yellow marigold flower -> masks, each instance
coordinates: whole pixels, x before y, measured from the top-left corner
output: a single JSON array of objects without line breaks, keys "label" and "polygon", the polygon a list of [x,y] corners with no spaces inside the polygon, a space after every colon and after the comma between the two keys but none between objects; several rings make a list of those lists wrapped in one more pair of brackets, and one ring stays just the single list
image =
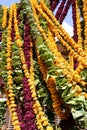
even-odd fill
[{"label": "yellow marigold flower", "polygon": [[52,126],[48,126],[47,125],[46,130],[53,130]]},{"label": "yellow marigold flower", "polygon": [[17,124],[14,128],[16,129],[14,130],[21,130],[20,126],[18,125]]},{"label": "yellow marigold flower", "polygon": [[48,120],[47,120],[43,122],[43,126],[47,126],[48,124]]}]

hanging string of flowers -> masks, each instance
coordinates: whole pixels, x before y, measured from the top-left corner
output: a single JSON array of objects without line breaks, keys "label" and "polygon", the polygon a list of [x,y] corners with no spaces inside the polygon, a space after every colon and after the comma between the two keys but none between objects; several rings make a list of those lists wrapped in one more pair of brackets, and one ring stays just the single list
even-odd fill
[{"label": "hanging string of flowers", "polygon": [[[0,4],[0,43],[2,39],[2,22],[3,12],[3,8]],[[1,45],[0,47],[1,49]]]},{"label": "hanging string of flowers", "polygon": [[75,0],[72,4],[72,13],[73,25],[73,30],[74,36],[73,37],[76,42],[77,42],[77,36],[78,38],[77,34],[77,30],[76,19],[76,3]]},{"label": "hanging string of flowers", "polygon": [[68,0],[62,13],[59,19],[60,23],[62,24],[62,23],[66,16],[71,4],[73,3],[73,0]]},{"label": "hanging string of flowers", "polygon": [[60,5],[57,11],[56,12],[55,16],[57,20],[59,20],[61,15],[66,2],[66,0],[62,0],[64,1],[61,1]]},{"label": "hanging string of flowers", "polygon": [[[77,20],[72,19],[74,20],[74,25],[78,26],[74,28],[78,28],[76,30],[76,32],[78,33],[73,36],[77,35],[77,40],[78,44],[80,44],[83,49],[82,40],[83,40],[81,36],[82,30],[81,29],[80,16],[80,10],[77,9],[79,9],[78,6],[78,2],[76,0],[73,6],[72,4],[72,8],[74,5],[75,9],[72,10],[76,12],[72,12],[74,13],[73,16],[75,13],[76,19]],[[77,67],[76,64],[77,64],[79,63],[75,63],[76,68],[76,70],[78,73],[82,70],[80,69],[83,68],[81,64],[81,61]],[[75,62],[74,59],[73,62]],[[75,24],[75,22],[76,22],[76,23]],[[76,29],[74,29],[74,30],[75,30]],[[71,55],[71,57],[72,57],[72,56]],[[77,62],[77,61],[76,60],[76,62]]]},{"label": "hanging string of flowers", "polygon": [[26,22],[25,22],[24,35],[24,50],[25,58],[27,65],[28,69],[30,69],[30,59],[29,61],[30,57],[30,46],[31,48],[30,42],[30,38],[29,37],[30,33],[30,29],[28,21]]},{"label": "hanging string of flowers", "polygon": [[54,10],[58,4],[59,2],[59,0],[53,0],[51,5],[50,8],[53,12]]},{"label": "hanging string of flowers", "polygon": [[12,120],[15,130],[20,130],[20,127],[17,115],[16,110],[15,98],[14,100],[15,96],[12,89],[13,80],[12,77],[12,68],[11,53],[12,53],[11,48],[12,45],[11,40],[11,32],[12,28],[11,30],[12,22],[13,10],[14,6],[12,6],[10,7],[9,18],[8,26],[8,30],[7,34],[8,32],[7,36],[8,34],[7,41],[7,49],[6,47],[7,51],[7,60],[6,58],[7,66],[7,78],[8,92],[7,91],[8,95],[7,95],[9,102],[9,106],[12,117]]},{"label": "hanging string of flowers", "polygon": [[5,6],[3,6],[3,13],[2,24],[2,28],[5,28],[6,27],[7,19],[7,7]]},{"label": "hanging string of flowers", "polygon": [[23,130],[23,129],[28,130],[34,129],[37,130],[37,128],[35,122],[35,115],[33,111],[33,100],[31,94],[31,92],[29,88],[27,78],[24,77],[23,80],[23,88],[24,102],[24,114],[22,119],[21,128]]},{"label": "hanging string of flowers", "polygon": [[82,40],[81,33],[81,29],[80,16],[80,11],[77,9],[79,9],[78,6],[78,2],[76,1],[75,0],[76,4],[76,19],[77,31],[78,39],[78,43],[76,44],[80,44],[82,47]]},{"label": "hanging string of flowers", "polygon": [[[56,83],[54,78],[49,78],[48,81],[46,78],[45,83],[46,81],[47,80],[47,87],[51,94],[51,97],[53,102],[53,106],[54,110],[58,117],[59,115],[60,119],[63,119],[61,120],[66,119],[67,119],[69,115],[69,111],[65,110],[67,111],[65,112],[66,114],[64,114],[61,107],[63,105],[63,101],[61,100],[60,96],[56,90],[55,87],[56,87]],[[46,70],[46,68],[44,64],[40,58],[40,57],[37,52],[38,64],[39,62],[41,72],[42,72],[44,78],[45,76],[45,71],[42,70]],[[67,115],[65,116],[63,115]]]},{"label": "hanging string of flowers", "polygon": [[85,24],[84,25],[84,37],[85,35],[84,44],[84,50],[86,53],[87,47],[87,42],[86,44],[87,38],[87,34],[86,36],[87,32],[87,27],[86,29],[87,23],[87,17],[86,19],[87,15],[87,11],[86,7],[87,1],[86,0],[82,0],[83,4],[83,16]]}]

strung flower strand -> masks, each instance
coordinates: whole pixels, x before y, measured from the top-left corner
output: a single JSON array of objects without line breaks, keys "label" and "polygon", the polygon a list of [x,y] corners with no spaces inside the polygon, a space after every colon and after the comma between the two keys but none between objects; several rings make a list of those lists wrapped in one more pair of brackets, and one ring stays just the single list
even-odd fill
[{"label": "strung flower strand", "polygon": [[56,89],[56,83],[55,78],[52,78],[52,77],[47,80],[48,79],[45,79],[46,75],[47,76],[45,72],[47,72],[47,69],[45,65],[42,61],[39,55],[38,56],[38,52],[37,55],[38,61],[40,68],[42,75],[43,73],[43,77],[45,80],[45,82],[47,82],[47,87],[51,94],[51,97],[53,102],[53,106],[54,110],[58,117],[59,115],[60,119],[63,119],[61,120],[66,119],[67,119],[69,115],[69,111],[65,110],[67,111],[65,113],[67,114],[64,114],[61,107],[63,104],[63,102],[60,97]]},{"label": "strung flower strand", "polygon": [[75,0],[72,4],[72,13],[73,25],[73,31],[74,35],[73,38],[75,42],[77,42],[78,36],[77,35],[77,31],[76,18],[76,4]]},{"label": "strung flower strand", "polygon": [[84,23],[85,26],[84,27],[84,37],[85,35],[84,44],[84,51],[87,52],[87,1],[86,0],[82,0],[83,4],[83,16],[85,25]]},{"label": "strung flower strand", "polygon": [[7,23],[7,7],[5,6],[3,6],[3,13],[2,24],[2,28],[5,28]]},{"label": "strung flower strand", "polygon": [[12,49],[11,51],[12,44],[11,39],[11,35],[12,27],[11,29],[12,25],[12,17],[13,13],[12,15],[14,6],[13,4],[10,8],[9,17],[8,27],[8,31],[7,34],[8,32],[7,36],[8,34],[7,41],[7,49],[6,47],[7,51],[7,60],[6,58],[7,66],[7,79],[8,91],[8,95],[7,95],[9,103],[9,106],[12,118],[12,122],[14,126],[14,129],[16,130],[20,130],[20,126],[17,115],[16,111],[16,107],[17,105],[15,103],[15,96],[12,89],[13,82],[12,75],[12,64],[11,57]]},{"label": "strung flower strand", "polygon": [[60,23],[62,24],[63,21],[66,16],[71,4],[73,3],[73,0],[68,0],[62,13],[59,19]]},{"label": "strung flower strand", "polygon": [[53,0],[51,5],[50,8],[53,12],[54,10],[58,4],[59,2],[59,0]]},{"label": "strung flower strand", "polygon": [[76,19],[77,31],[78,39],[78,43],[77,44],[81,45],[82,48],[82,43],[81,30],[80,17],[80,13],[77,0],[75,1],[76,5]]},{"label": "strung flower strand", "polygon": [[62,13],[64,6],[66,2],[66,0],[62,0],[64,1],[61,1],[61,3],[57,11],[55,16],[58,21]]}]

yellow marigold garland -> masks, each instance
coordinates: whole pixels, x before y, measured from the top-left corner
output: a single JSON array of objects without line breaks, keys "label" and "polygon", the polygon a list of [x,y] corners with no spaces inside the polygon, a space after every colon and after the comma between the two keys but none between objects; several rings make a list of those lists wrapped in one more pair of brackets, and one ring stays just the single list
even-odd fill
[{"label": "yellow marigold garland", "polygon": [[78,5],[78,1],[77,0],[75,1],[76,5],[76,19],[77,31],[78,39],[78,43],[77,44],[81,45],[82,48],[82,40],[81,33],[81,29],[80,16],[80,11]]},{"label": "yellow marigold garland", "polygon": [[15,98],[14,100],[15,96],[12,89],[13,82],[12,75],[12,67],[11,63],[12,65],[11,56],[12,51],[11,48],[12,48],[11,35],[12,27],[11,29],[12,23],[12,15],[14,6],[12,6],[10,7],[9,18],[8,27],[7,36],[8,34],[7,41],[7,49],[6,47],[7,53],[7,60],[6,58],[7,66],[7,80],[8,90],[7,95],[9,103],[9,106],[8,106],[10,110],[12,118],[12,122],[14,126],[14,129],[16,130],[20,130],[20,126],[17,115],[16,110]]},{"label": "yellow marigold garland", "polygon": [[30,58],[31,56],[31,61],[30,74],[30,78],[32,79],[33,83],[30,88],[31,92],[32,92],[32,96],[35,94],[36,97],[33,97],[36,98],[36,99],[34,99],[35,103],[33,107],[34,109],[34,113],[35,111],[37,121],[37,125],[40,124],[41,121],[42,126],[46,126],[46,129],[50,128],[52,130],[52,127],[50,126],[49,125],[47,117],[45,116],[43,110],[42,112],[42,108],[39,102],[39,100],[37,100],[37,99],[36,92],[36,87],[34,85],[34,70],[33,66],[32,53],[32,49],[30,55],[31,55]]},{"label": "yellow marigold garland", "polygon": [[2,24],[2,28],[5,28],[6,27],[7,19],[7,7],[5,6],[3,6],[3,13]]},{"label": "yellow marigold garland", "polygon": [[[80,44],[83,49],[83,47],[82,43],[83,41],[81,34],[81,28],[80,17],[80,13],[78,5],[78,1],[77,0],[75,1],[76,5],[76,20],[77,30],[78,40],[77,44]],[[80,72],[83,68],[82,63],[80,61],[79,64],[77,68],[76,69],[76,70],[79,75]]]},{"label": "yellow marigold garland", "polygon": [[84,51],[87,52],[87,1],[86,0],[82,0],[83,4],[83,16],[85,24],[83,25],[85,25],[84,28],[84,37],[85,35],[84,44]]},{"label": "yellow marigold garland", "polygon": [[[53,106],[54,110],[58,117],[59,116],[63,121],[63,119],[67,119],[69,116],[69,111],[70,113],[69,109],[68,111],[66,107],[66,113],[65,111],[66,114],[63,113],[61,106],[63,103],[65,105],[61,98],[60,99],[60,95],[58,93],[56,89],[56,83],[55,78],[51,77],[49,78],[47,78],[49,79],[44,81],[47,82],[47,87],[51,94],[51,97],[53,102]],[[43,79],[45,77],[46,73],[44,73],[48,71],[47,70],[39,55],[38,56],[38,52],[37,54],[38,62],[40,66],[41,73],[43,74]]]},{"label": "yellow marigold garland", "polygon": [[[75,4],[76,4],[76,25],[77,25],[77,36],[78,36],[78,43],[77,44],[81,45],[82,48],[82,37],[81,37],[80,11],[79,11],[78,3],[77,0],[75,1]],[[69,53],[69,60],[70,60],[70,64],[72,68],[74,68],[74,59],[71,53]],[[79,71],[79,68],[78,68],[77,73]],[[79,63],[79,65],[82,63]],[[78,67],[80,67],[78,66]]]},{"label": "yellow marigold garland", "polygon": [[22,66],[22,67],[24,71],[25,76],[28,80],[28,84],[29,84],[32,95],[32,96],[34,103],[33,108],[34,112],[36,115],[36,124],[38,129],[43,130],[44,130],[44,127],[46,127],[46,130],[53,130],[53,129],[50,125],[47,118],[44,113],[38,99],[36,92],[36,88],[34,82],[34,70],[33,66],[32,53],[32,49],[31,52],[31,57],[30,55],[31,59],[31,61],[30,74],[26,64],[24,54],[22,47],[22,43],[20,35],[18,30],[17,17],[16,19],[17,15],[16,4],[14,7],[14,24],[15,32],[16,36],[15,36],[17,44],[17,45],[19,48],[21,61],[23,65]]}]

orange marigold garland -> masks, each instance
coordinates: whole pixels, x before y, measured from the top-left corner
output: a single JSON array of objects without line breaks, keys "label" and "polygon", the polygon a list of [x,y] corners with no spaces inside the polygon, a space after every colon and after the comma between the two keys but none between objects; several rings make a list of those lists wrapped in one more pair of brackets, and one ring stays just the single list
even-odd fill
[{"label": "orange marigold garland", "polygon": [[12,50],[11,52],[12,47],[11,36],[11,32],[12,28],[11,30],[12,23],[13,11],[14,6],[13,4],[10,8],[9,17],[8,27],[8,31],[7,34],[8,32],[7,36],[8,34],[7,41],[7,49],[6,47],[7,51],[7,60],[6,58],[7,66],[7,83],[8,89],[7,94],[8,92],[7,96],[9,101],[9,107],[11,114],[12,118],[12,122],[14,126],[14,129],[16,130],[20,130],[20,126],[17,115],[16,111],[15,96],[12,89],[13,82],[12,75],[12,65],[11,56]]},{"label": "orange marigold garland", "polygon": [[69,110],[67,110],[67,107],[65,112],[66,114],[63,113],[62,109],[61,105],[62,106],[64,102],[62,100],[60,97],[60,93],[59,95],[56,89],[56,83],[55,78],[51,77],[48,78],[48,81],[47,78],[44,77],[47,77],[47,73],[44,72],[47,72],[47,68],[45,64],[44,64],[40,58],[40,57],[37,52],[38,64],[39,62],[40,69],[43,75],[43,77],[45,80],[45,82],[47,82],[47,87],[51,94],[51,99],[52,97],[54,111],[57,115],[58,117],[59,115],[60,119],[63,119],[61,120],[66,119],[67,119],[69,115]]},{"label": "orange marigold garland", "polygon": [[82,0],[83,4],[83,12],[84,24],[85,22],[84,27],[84,37],[85,35],[84,44],[84,51],[87,52],[87,10],[86,5],[87,7],[87,1],[86,0]]},{"label": "orange marigold garland", "polygon": [[2,24],[2,28],[5,28],[6,27],[7,19],[7,10],[8,10],[6,6],[3,6],[3,13]]}]

